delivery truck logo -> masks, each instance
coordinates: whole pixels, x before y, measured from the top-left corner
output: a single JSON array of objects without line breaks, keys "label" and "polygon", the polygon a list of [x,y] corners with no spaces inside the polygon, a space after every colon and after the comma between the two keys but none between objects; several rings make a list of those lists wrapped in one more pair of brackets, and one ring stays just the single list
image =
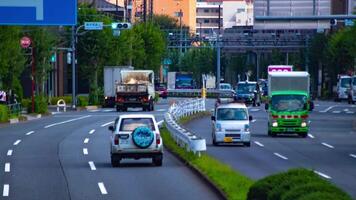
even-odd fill
[{"label": "delivery truck logo", "polygon": [[44,19],[43,2],[45,0],[0,0],[0,7],[30,7],[30,8],[34,7],[36,10],[36,20],[39,21],[43,20]]}]

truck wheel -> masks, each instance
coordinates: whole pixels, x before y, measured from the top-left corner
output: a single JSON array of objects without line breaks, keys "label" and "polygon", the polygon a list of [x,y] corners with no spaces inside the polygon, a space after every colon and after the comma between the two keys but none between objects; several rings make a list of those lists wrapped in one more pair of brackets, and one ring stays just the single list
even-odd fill
[{"label": "truck wheel", "polygon": [[111,155],[111,163],[112,167],[119,167],[120,165],[121,158],[118,156]]},{"label": "truck wheel", "polygon": [[251,142],[244,142],[244,144],[243,142],[244,146],[249,147],[251,146]]},{"label": "truck wheel", "polygon": [[162,164],[163,158],[161,154],[160,156],[156,156],[152,158],[152,161],[154,165],[158,166],[162,166]]},{"label": "truck wheel", "polygon": [[212,137],[212,142],[213,146],[217,146],[218,144],[215,139],[215,136]]},{"label": "truck wheel", "polygon": [[306,138],[308,134],[306,133],[300,133],[299,136],[303,138]]}]

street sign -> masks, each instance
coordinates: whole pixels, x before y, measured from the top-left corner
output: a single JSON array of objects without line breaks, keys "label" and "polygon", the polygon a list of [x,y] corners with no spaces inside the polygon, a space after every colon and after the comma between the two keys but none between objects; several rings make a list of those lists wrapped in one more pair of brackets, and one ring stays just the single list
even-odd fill
[{"label": "street sign", "polygon": [[20,44],[22,48],[26,49],[26,48],[30,47],[31,43],[31,39],[30,38],[25,36],[26,37],[22,37],[20,41]]},{"label": "street sign", "polygon": [[354,21],[350,19],[345,19],[344,24],[345,22],[345,26],[354,26]]},{"label": "street sign", "polygon": [[50,0],[0,0],[0,25],[64,25],[75,25],[77,21],[77,0],[62,0],[58,1]]},{"label": "street sign", "polygon": [[85,22],[84,25],[84,29],[87,30],[103,30],[103,22]]}]

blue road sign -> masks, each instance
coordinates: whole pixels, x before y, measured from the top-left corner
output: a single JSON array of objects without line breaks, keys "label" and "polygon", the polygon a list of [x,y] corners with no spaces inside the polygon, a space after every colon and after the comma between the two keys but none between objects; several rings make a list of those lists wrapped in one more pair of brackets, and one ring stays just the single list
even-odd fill
[{"label": "blue road sign", "polygon": [[350,19],[345,19],[345,26],[354,26],[354,21]]},{"label": "blue road sign", "polygon": [[0,25],[64,25],[75,25],[77,21],[77,0],[61,0],[57,1],[53,0],[0,0]]}]

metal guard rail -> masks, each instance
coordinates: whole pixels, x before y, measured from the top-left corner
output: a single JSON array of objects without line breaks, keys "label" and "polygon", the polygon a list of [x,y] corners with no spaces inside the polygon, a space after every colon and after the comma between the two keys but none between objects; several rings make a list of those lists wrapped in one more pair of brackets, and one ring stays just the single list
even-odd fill
[{"label": "metal guard rail", "polygon": [[189,153],[191,151],[195,154],[200,155],[202,151],[206,151],[206,141],[202,138],[187,130],[181,127],[178,122],[182,117],[188,116],[196,113],[205,111],[205,99],[189,99],[191,100],[186,100],[179,102],[176,105],[175,103],[170,107],[168,111],[165,115],[165,122],[168,129],[172,137],[179,146],[186,149]]}]

